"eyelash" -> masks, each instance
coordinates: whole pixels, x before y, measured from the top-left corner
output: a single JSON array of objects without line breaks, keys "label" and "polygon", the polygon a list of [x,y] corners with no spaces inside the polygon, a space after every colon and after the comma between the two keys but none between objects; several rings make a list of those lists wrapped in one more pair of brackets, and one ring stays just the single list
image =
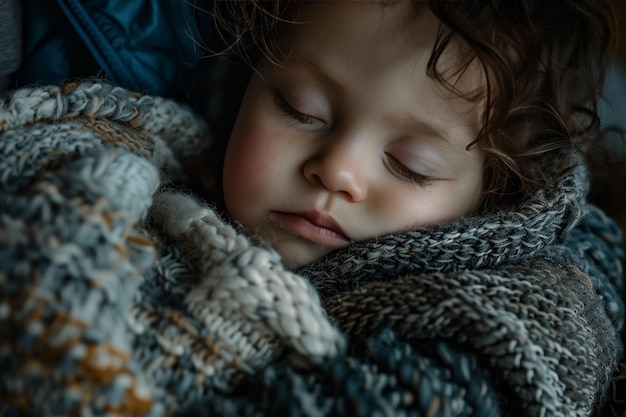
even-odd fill
[{"label": "eyelash", "polygon": [[426,187],[432,185],[436,178],[423,175],[410,170],[399,161],[391,155],[387,154],[388,162],[392,169],[399,175],[409,180],[416,185],[420,187]]},{"label": "eyelash", "polygon": [[[276,92],[274,96],[275,107],[288,117],[301,124],[307,125],[324,124],[326,123],[319,119],[301,112],[292,107],[282,96],[280,93]],[[436,178],[423,175],[410,170],[399,161],[391,155],[387,154],[387,157],[392,169],[400,176],[410,181],[414,184],[420,187],[426,187],[432,185]]]},{"label": "eyelash", "polygon": [[325,124],[325,122],[317,118],[298,111],[294,108],[283,98],[281,94],[277,92],[274,95],[274,101],[277,108],[288,117],[292,119],[298,123],[305,125],[314,125]]}]

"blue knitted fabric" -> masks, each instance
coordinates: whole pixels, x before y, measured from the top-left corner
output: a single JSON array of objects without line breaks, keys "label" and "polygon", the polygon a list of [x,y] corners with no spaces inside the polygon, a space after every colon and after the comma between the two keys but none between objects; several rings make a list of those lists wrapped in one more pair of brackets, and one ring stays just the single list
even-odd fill
[{"label": "blue knitted fabric", "polygon": [[[375,416],[589,416],[599,409],[621,354],[623,251],[619,229],[601,211],[586,202],[587,172],[583,165],[515,207],[467,217],[440,226],[358,243],[295,271],[286,270],[273,250],[255,246],[205,202],[174,183],[186,184],[196,175],[185,162],[209,150],[210,136],[207,126],[185,106],[161,98],[135,94],[97,80],[73,84],[21,89],[0,95],[0,416]],[[563,168],[554,160],[555,173]]]}]

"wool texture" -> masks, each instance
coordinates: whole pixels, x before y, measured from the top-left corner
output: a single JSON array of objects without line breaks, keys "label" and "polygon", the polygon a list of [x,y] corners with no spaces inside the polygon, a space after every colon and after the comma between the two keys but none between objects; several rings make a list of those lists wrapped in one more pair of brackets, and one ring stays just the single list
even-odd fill
[{"label": "wool texture", "polygon": [[[209,149],[209,127],[185,105],[161,98],[133,93],[97,79],[64,85],[25,88],[0,95],[0,416],[293,416],[589,416],[599,410],[622,352],[619,334],[623,324],[623,246],[618,227],[586,199],[588,174],[583,164],[516,206],[470,216],[432,228],[360,242],[295,271],[287,270],[271,248],[257,246],[184,185],[194,180],[186,162]],[[575,158],[557,159],[546,169],[556,173]]]}]

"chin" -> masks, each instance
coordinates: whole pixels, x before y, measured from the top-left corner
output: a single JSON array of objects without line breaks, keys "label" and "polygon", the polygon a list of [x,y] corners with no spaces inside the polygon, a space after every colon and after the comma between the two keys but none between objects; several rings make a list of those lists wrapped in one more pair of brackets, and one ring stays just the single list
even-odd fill
[{"label": "chin", "polygon": [[302,267],[319,259],[327,254],[320,251],[319,253],[315,253],[292,242],[285,242],[281,243],[277,243],[273,245],[275,250],[278,252],[281,257],[283,265],[289,269],[296,269]]},{"label": "chin", "polygon": [[287,269],[294,270],[314,261],[319,258],[301,257],[295,257],[287,255],[281,255],[282,263]]}]

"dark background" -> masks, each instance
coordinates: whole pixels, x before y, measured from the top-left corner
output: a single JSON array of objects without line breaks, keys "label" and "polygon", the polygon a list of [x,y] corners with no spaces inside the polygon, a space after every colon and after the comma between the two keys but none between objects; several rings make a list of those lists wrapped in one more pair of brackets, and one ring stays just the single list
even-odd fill
[{"label": "dark background", "polygon": [[626,64],[626,0],[612,0],[613,7],[615,11],[616,17],[620,26],[620,30],[618,40],[618,51],[617,53],[622,63]]}]

